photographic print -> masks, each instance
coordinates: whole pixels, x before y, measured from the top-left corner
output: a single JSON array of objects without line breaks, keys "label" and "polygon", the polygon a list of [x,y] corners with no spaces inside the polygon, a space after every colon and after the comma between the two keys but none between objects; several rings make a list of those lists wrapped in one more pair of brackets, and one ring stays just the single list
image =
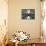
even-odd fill
[{"label": "photographic print", "polygon": [[22,9],[21,11],[22,19],[30,19],[28,20],[32,19],[35,19],[35,9]]}]

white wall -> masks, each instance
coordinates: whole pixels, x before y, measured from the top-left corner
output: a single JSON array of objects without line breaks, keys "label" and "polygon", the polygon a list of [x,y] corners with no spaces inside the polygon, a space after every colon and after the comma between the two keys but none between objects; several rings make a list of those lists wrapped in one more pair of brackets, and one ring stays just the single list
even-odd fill
[{"label": "white wall", "polygon": [[[9,22],[8,25],[9,32],[8,30],[9,36],[13,34],[13,33],[17,33],[15,32],[19,30],[21,31],[25,31],[31,35],[31,38],[39,38],[40,36],[40,24],[41,18],[41,14],[40,10],[41,12],[40,0],[9,0],[9,12],[8,21]],[[33,20],[22,20],[21,17],[21,9],[26,9],[24,8],[31,9],[35,9],[35,19]]]}]

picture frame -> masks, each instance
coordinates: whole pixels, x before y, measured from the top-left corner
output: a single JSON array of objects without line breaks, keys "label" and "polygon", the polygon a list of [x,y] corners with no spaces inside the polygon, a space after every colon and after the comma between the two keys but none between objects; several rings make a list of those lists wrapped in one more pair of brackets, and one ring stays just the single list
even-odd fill
[{"label": "picture frame", "polygon": [[35,9],[21,9],[21,13],[22,17],[20,18],[28,20],[35,19]]}]

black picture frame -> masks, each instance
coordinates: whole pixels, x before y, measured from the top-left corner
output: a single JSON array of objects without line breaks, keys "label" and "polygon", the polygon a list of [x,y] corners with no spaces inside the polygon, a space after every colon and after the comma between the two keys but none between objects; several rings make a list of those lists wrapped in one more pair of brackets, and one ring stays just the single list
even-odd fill
[{"label": "black picture frame", "polygon": [[21,9],[21,18],[24,19],[29,20],[27,19],[31,20],[29,19],[35,19],[35,9]]}]

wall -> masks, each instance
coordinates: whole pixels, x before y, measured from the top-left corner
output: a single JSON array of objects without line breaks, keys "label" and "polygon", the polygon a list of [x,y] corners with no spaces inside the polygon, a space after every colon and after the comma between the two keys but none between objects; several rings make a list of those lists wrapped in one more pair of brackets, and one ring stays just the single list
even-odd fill
[{"label": "wall", "polygon": [[[41,9],[40,4],[40,0],[9,0],[9,10],[8,23],[9,21],[8,26],[8,28],[9,32],[8,30],[9,36],[14,33],[17,33],[15,32],[19,30],[22,31],[27,31],[25,32],[30,33],[32,39],[33,38],[39,38],[40,36],[40,24],[41,18],[41,14],[40,9],[41,11],[40,7]],[[26,9],[24,8],[29,9],[35,9],[35,19],[33,20],[22,20],[21,17],[21,9]]]}]

